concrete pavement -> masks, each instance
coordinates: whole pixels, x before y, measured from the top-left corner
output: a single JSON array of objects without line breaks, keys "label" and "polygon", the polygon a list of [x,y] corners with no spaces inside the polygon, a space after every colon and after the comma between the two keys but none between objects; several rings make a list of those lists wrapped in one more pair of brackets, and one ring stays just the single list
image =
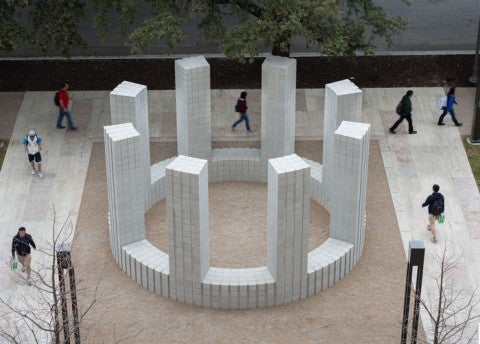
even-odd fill
[{"label": "concrete pavement", "polygon": [[[465,127],[455,128],[447,116],[444,127],[435,125],[439,111],[435,106],[435,99],[442,94],[442,88],[414,88],[413,107],[414,125],[418,135],[407,135],[406,123],[399,126],[395,135],[389,134],[388,129],[397,117],[393,110],[406,89],[400,88],[364,89],[362,121],[372,124],[372,139],[380,141],[383,160],[406,254],[410,239],[424,240],[426,248],[424,295],[432,299],[436,292],[435,281],[431,276],[437,272],[434,261],[448,243],[451,253],[460,258],[460,264],[454,271],[455,278],[468,291],[480,286],[480,196],[462,145],[461,136],[470,133],[473,114],[474,88],[457,88],[457,116]],[[0,176],[0,256],[8,258],[11,238],[19,226],[24,225],[41,247],[46,244],[52,234],[52,217],[49,210],[54,206],[61,220],[69,219],[74,230],[80,205],[92,144],[103,139],[102,126],[109,123],[109,91],[71,92],[74,99],[72,113],[79,130],[74,132],[55,129],[57,112],[52,102],[54,92],[28,92],[8,106],[8,111],[16,113],[16,120],[7,154]],[[243,141],[259,140],[260,131],[250,134],[241,130],[230,132],[230,126],[236,116],[232,108],[240,90],[212,90],[212,140]],[[322,139],[324,89],[299,89],[297,93],[296,135],[299,140]],[[150,132],[151,140],[176,140],[175,91],[149,91]],[[426,230],[427,212],[421,206],[434,183],[438,183],[446,199],[446,222],[439,226],[439,244],[430,243],[430,233]],[[44,180],[32,176],[20,140],[30,128],[34,128],[44,139]],[[6,265],[2,265],[0,276],[0,295],[21,302],[30,295],[31,289],[7,270]],[[248,90],[252,127],[260,127],[260,90]],[[45,254],[34,253],[33,269],[49,259]],[[430,325],[423,311],[422,316],[424,327],[428,330]],[[5,100],[9,94],[2,94]]]}]

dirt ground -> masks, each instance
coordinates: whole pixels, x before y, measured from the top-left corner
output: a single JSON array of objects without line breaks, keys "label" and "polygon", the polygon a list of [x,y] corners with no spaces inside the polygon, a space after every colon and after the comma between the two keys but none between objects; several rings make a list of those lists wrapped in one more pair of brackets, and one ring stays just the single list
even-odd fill
[{"label": "dirt ground", "polygon": [[[323,88],[325,84],[344,79],[351,79],[358,87],[438,87],[445,80],[457,86],[471,86],[468,80],[472,72],[474,55],[450,55],[436,56],[360,56],[350,59],[343,57],[307,57],[297,58],[297,88]],[[58,90],[62,82],[69,82],[71,90],[111,90],[124,80],[147,85],[150,90],[175,89],[174,59],[131,59],[127,60],[0,60],[0,91],[6,92]],[[223,58],[209,58],[212,89],[251,89],[261,88],[261,68],[264,58],[256,58],[253,63],[241,63]]]},{"label": "dirt ground", "polygon": [[[122,272],[112,258],[109,244],[107,222],[107,194],[103,143],[94,143],[76,229],[73,252],[80,296],[80,309],[85,309],[91,299],[105,263],[107,267],[100,281],[95,304],[84,320],[82,327],[83,343],[113,343],[125,338],[124,343],[365,343],[391,343],[399,341],[400,336],[406,261],[377,140],[371,141],[370,153],[367,202],[366,245],[359,262],[346,278],[327,290],[309,298],[283,306],[251,310],[222,310],[208,309],[182,304],[144,289]],[[211,218],[210,234],[211,240],[212,264],[226,267],[257,266],[265,263],[266,187],[262,183],[210,183],[209,202]],[[147,212],[146,221],[148,236],[156,246],[166,250],[165,212],[161,203]],[[327,236],[328,213],[316,203],[312,209],[310,247],[320,244]],[[321,162],[321,142],[314,141],[297,142],[296,153]],[[176,143],[151,143],[152,163],[176,154]],[[236,146],[233,142],[221,142],[213,146]]]}]

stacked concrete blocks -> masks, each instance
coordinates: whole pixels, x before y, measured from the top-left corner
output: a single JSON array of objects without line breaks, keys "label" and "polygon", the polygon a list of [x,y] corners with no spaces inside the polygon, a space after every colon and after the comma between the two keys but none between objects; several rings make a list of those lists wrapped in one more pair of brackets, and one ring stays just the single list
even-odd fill
[{"label": "stacked concrete blocks", "polygon": [[[331,185],[335,177],[335,173],[333,169],[334,152],[333,147],[333,136],[335,131],[342,121],[361,122],[362,101],[363,93],[355,84],[348,80],[343,80],[325,85],[324,125],[323,158],[322,164],[323,166],[323,185]],[[323,198],[326,207],[330,212],[330,204],[331,192],[328,190],[335,190],[331,187],[325,187]]]},{"label": "stacked concrete blocks", "polygon": [[151,166],[151,184],[149,192],[150,194],[148,198],[149,202],[147,205],[147,209],[149,209],[164,198],[165,198],[165,168],[177,157],[173,157],[166,159],[155,164]]},{"label": "stacked concrete blocks", "polygon": [[178,154],[203,159],[210,159],[211,153],[211,106],[210,83],[210,67],[204,56],[199,56],[175,60],[175,67],[176,99],[177,136]]},{"label": "stacked concrete blocks", "polygon": [[124,272],[139,284],[152,291],[167,297],[169,296],[169,256],[165,253],[152,245],[149,241],[145,239],[123,246],[122,251],[122,260],[124,263]]},{"label": "stacked concrete blocks", "polygon": [[353,267],[352,260],[354,246],[351,243],[335,239],[330,237],[321,245],[308,253],[308,296],[313,295],[333,285],[348,274]]},{"label": "stacked concrete blocks", "polygon": [[[129,276],[149,290],[182,302],[207,307],[230,309],[248,309],[285,304],[315,294],[336,283],[348,273],[358,261],[364,245],[366,187],[368,167],[369,125],[355,122],[360,120],[362,93],[354,84],[347,80],[327,85],[325,93],[324,165],[296,156],[294,150],[296,60],[269,56],[262,67],[262,146],[260,150],[239,148],[211,150],[211,125],[209,65],[203,57],[176,60],[178,156],[160,162],[150,167],[149,152],[147,95],[145,86],[124,82],[111,92],[112,123],[134,122],[105,127],[105,148],[107,168],[110,243],[115,260]],[[267,253],[267,266],[244,269],[228,269],[209,266],[208,199],[208,182],[231,180],[268,182]],[[155,247],[145,239],[144,212],[165,196],[167,200],[169,255]],[[330,239],[308,253],[310,198],[324,206],[330,212]]]},{"label": "stacked concrete blocks", "polygon": [[244,181],[267,182],[266,164],[265,161],[261,160],[261,153],[259,149],[237,148],[228,148],[224,149],[213,149],[212,158],[210,162],[209,179],[210,182],[232,181]]},{"label": "stacked concrete blocks", "polygon": [[140,135],[130,122],[104,127],[105,150],[107,174],[109,211],[110,215],[110,243],[114,257],[119,265],[124,269],[124,264],[121,260],[121,250],[123,246],[145,238],[144,214],[145,210],[145,191],[142,177],[144,164],[141,158],[142,147]]},{"label": "stacked concrete blocks", "polygon": [[267,267],[263,267],[240,269],[228,269],[224,268],[210,267],[203,281],[202,288],[202,306],[207,307],[229,309],[252,309],[275,305],[275,280]]},{"label": "stacked concrete blocks", "polygon": [[170,297],[189,304],[202,305],[201,299],[202,295],[201,283],[206,274],[209,267],[208,204],[208,161],[180,155],[166,167],[166,183],[167,217],[169,233],[169,249]]},{"label": "stacked concrete blocks", "polygon": [[296,95],[296,60],[294,59],[276,56],[268,56],[262,65],[262,95],[261,112],[262,122],[261,135],[262,157],[264,160],[289,155],[294,153],[295,136],[295,117]]},{"label": "stacked concrete blocks", "polygon": [[294,154],[287,156],[269,160],[268,171],[268,198],[267,233],[267,261],[268,267],[276,281],[276,305],[288,303],[305,297],[307,292],[307,265],[308,243],[310,199],[310,166],[301,158]]},{"label": "stacked concrete blocks", "polygon": [[354,250],[351,265],[353,265],[358,261],[364,246],[365,216],[368,173],[369,139],[370,141],[370,124],[343,121],[335,132],[334,141],[334,152],[333,171],[335,171],[335,178],[330,186],[335,192],[332,196],[331,200],[330,225],[330,237],[336,239],[348,242],[354,244]]},{"label": "stacked concrete blocks", "polygon": [[142,181],[144,185],[144,194],[146,199],[145,206],[152,202],[148,200],[150,185],[150,161],[149,130],[147,87],[144,85],[123,81],[110,94],[111,124],[132,123],[140,135],[142,150],[138,156],[142,158],[143,162],[142,173],[139,177]]}]

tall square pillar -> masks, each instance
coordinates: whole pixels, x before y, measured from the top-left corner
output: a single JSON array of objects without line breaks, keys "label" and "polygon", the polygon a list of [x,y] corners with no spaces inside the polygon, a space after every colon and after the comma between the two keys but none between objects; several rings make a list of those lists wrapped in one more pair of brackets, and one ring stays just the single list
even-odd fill
[{"label": "tall square pillar", "polygon": [[334,137],[334,153],[333,170],[334,178],[328,186],[332,191],[332,210],[330,213],[330,237],[336,239],[352,243],[354,245],[353,264],[356,263],[364,246],[366,200],[368,173],[369,146],[370,132],[370,124],[350,122],[344,121],[335,132]]},{"label": "tall square pillar", "polygon": [[130,122],[104,127],[104,133],[109,207],[110,221],[110,243],[114,257],[119,264],[123,264],[120,257],[121,247],[130,243],[145,239],[144,215],[145,203],[142,175],[143,171],[143,162],[137,158],[141,155],[142,149],[141,136]]},{"label": "tall square pillar", "polygon": [[297,300],[306,295],[307,282],[308,239],[309,225],[310,203],[309,181],[310,177],[310,166],[295,154],[268,160],[268,204],[267,227],[267,264],[268,268],[276,280],[276,304],[282,304]]},{"label": "tall square pillar", "polygon": [[[344,80],[328,84],[325,87],[324,123],[324,131],[322,169],[322,185],[326,185],[332,182],[334,176],[332,170],[334,156],[333,149],[333,141],[334,133],[342,121],[361,122],[362,101],[363,93],[356,85],[349,80]],[[327,193],[325,188],[323,188],[322,197],[327,208],[329,210],[329,202],[331,195]]]},{"label": "tall square pillar", "polygon": [[175,67],[176,105],[177,127],[177,149],[179,155],[184,155],[209,160],[211,153],[211,105],[210,82],[210,67],[204,56],[199,56],[175,60]]},{"label": "tall square pillar", "polygon": [[149,204],[148,200],[151,181],[150,163],[149,126],[148,108],[147,87],[144,85],[123,81],[110,93],[110,100],[111,122],[112,125],[124,123],[132,123],[141,136],[140,140],[142,148],[138,156],[142,159],[142,165],[143,163],[141,178],[143,182],[145,192],[144,196],[146,200],[145,205]]},{"label": "tall square pillar", "polygon": [[201,305],[201,283],[209,267],[208,204],[208,160],[199,159],[180,155],[166,167],[166,191],[169,250],[170,297],[190,304]]},{"label": "tall square pillar", "polygon": [[261,147],[263,159],[270,159],[292,154],[294,153],[295,137],[295,118],[296,96],[296,59],[274,56],[268,56],[262,65],[262,92],[261,115],[262,124],[261,131]]}]

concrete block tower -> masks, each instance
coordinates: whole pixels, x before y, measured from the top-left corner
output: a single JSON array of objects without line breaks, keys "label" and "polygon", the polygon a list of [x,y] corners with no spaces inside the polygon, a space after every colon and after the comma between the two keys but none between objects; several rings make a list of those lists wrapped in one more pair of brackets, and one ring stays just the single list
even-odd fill
[{"label": "concrete block tower", "polygon": [[353,265],[357,262],[364,247],[365,215],[368,172],[369,141],[370,139],[370,124],[343,121],[335,132],[334,137],[334,154],[333,169],[335,172],[331,187],[332,192],[331,205],[332,210],[331,212],[330,237],[336,239],[348,242],[354,244]]},{"label": "concrete block tower", "polygon": [[144,85],[123,81],[110,93],[111,125],[126,123],[132,123],[140,135],[141,149],[138,156],[142,158],[142,174],[137,176],[143,181],[146,201],[146,205],[149,203],[148,198],[149,193],[151,176],[150,167],[149,123],[148,106],[147,87]]},{"label": "concrete block tower", "polygon": [[175,69],[176,101],[177,131],[177,144],[178,154],[204,159],[209,159],[211,155],[211,108],[210,75],[210,66],[203,56],[199,56],[175,60]]},{"label": "concrete block tower", "polygon": [[[333,142],[334,133],[342,121],[361,122],[362,99],[363,93],[356,85],[349,80],[342,80],[337,82],[331,83],[325,86],[324,124],[323,159],[322,164],[323,168],[322,181],[323,185],[329,185],[335,176],[333,170],[333,161],[334,157]],[[334,188],[327,188],[323,197],[327,209],[329,210],[329,203],[331,195],[327,190],[335,190]]]},{"label": "concrete block tower", "polygon": [[261,135],[262,159],[269,159],[294,154],[295,134],[295,117],[296,95],[296,60],[291,58],[287,58],[276,56],[269,56],[262,65],[262,93],[261,112],[262,122]]},{"label": "concrete block tower", "polygon": [[294,154],[287,156],[268,160],[268,204],[267,227],[267,264],[269,269],[276,281],[276,304],[282,304],[297,300],[306,296],[307,288],[307,269],[310,195],[309,191],[310,183],[310,166],[301,158]]},{"label": "concrete block tower", "polygon": [[166,167],[166,188],[169,253],[170,291],[170,297],[190,304],[201,305],[202,289],[201,284],[209,267],[208,202],[208,161],[180,155]]},{"label": "concrete block tower", "polygon": [[108,190],[108,199],[110,218],[109,232],[110,236],[110,243],[115,260],[124,268],[124,264],[121,260],[121,250],[122,246],[141,240],[145,238],[144,216],[145,208],[145,195],[143,181],[141,177],[143,172],[143,161],[138,158],[142,152],[141,136],[130,122],[104,127],[105,150]]}]

